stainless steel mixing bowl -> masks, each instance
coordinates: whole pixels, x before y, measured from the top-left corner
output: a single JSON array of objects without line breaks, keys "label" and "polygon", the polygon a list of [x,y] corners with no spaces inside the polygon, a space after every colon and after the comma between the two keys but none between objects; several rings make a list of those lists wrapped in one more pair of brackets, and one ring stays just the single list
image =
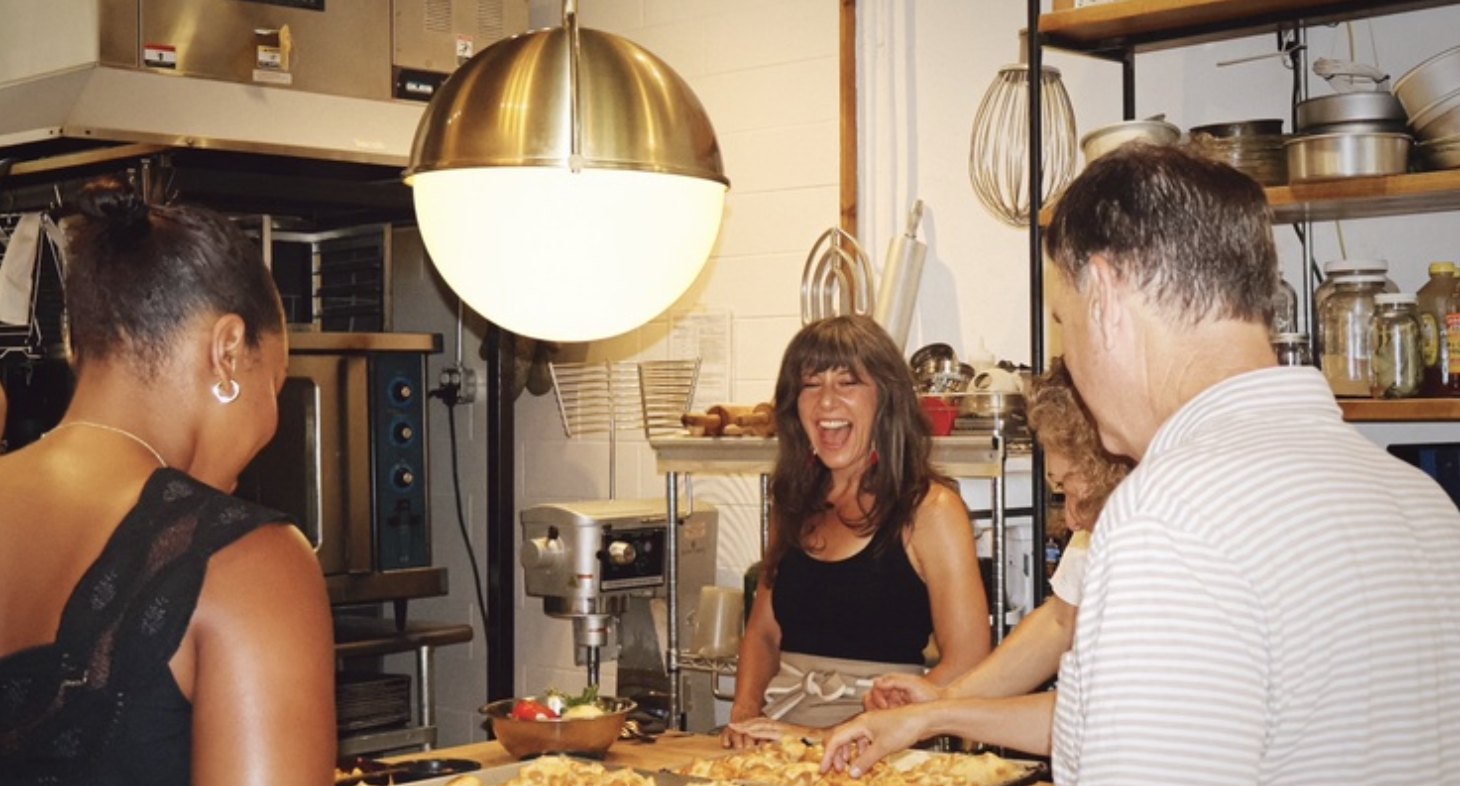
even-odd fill
[{"label": "stainless steel mixing bowl", "polygon": [[582,754],[600,758],[618,740],[627,715],[637,707],[636,703],[630,699],[600,696],[595,703],[605,714],[594,718],[573,719],[521,720],[511,717],[512,708],[521,700],[543,701],[542,697],[526,697],[500,700],[486,705],[478,711],[487,716],[493,735],[513,757],[521,759],[547,754]]}]

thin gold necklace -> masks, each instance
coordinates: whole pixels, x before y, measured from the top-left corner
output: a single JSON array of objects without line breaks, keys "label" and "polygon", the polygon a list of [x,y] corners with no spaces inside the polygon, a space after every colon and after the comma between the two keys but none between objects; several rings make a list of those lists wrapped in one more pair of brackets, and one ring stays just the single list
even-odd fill
[{"label": "thin gold necklace", "polygon": [[73,420],[61,424],[52,429],[50,433],[67,428],[81,426],[94,428],[124,436],[134,441],[148,450],[158,462],[162,468],[167,468],[167,464],[158,450],[145,440],[130,431],[116,427],[85,420]]}]

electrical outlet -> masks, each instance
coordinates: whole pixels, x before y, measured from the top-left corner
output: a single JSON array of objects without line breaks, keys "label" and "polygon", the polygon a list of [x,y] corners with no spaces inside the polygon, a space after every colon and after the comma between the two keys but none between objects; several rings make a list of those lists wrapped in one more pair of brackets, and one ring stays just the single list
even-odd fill
[{"label": "electrical outlet", "polygon": [[443,389],[454,388],[456,392],[456,403],[463,404],[473,403],[477,398],[477,375],[473,368],[452,366],[442,370],[440,377],[440,384]]}]

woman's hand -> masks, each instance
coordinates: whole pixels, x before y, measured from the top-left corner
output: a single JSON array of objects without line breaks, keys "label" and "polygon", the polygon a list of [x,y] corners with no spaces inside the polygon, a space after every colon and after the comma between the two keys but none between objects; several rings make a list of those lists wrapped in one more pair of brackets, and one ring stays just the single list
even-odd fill
[{"label": "woman's hand", "polygon": [[834,769],[839,772],[846,772],[854,778],[859,778],[866,774],[876,762],[888,755],[908,748],[923,737],[916,707],[907,707],[894,710],[866,712],[834,728],[825,739],[826,752],[821,764],[821,773]]},{"label": "woman's hand", "polygon": [[755,747],[761,742],[761,738],[757,738],[752,731],[762,731],[767,728],[766,724],[778,723],[760,714],[760,708],[741,708],[738,703],[732,709],[730,723],[721,731],[721,743],[724,748],[743,749]]},{"label": "woman's hand", "polygon": [[777,741],[786,737],[800,738],[819,737],[823,730],[810,727],[791,724],[761,716],[744,721],[732,722],[726,730],[750,738],[753,745],[768,741]]},{"label": "woman's hand", "polygon": [[932,701],[943,698],[943,691],[924,677],[908,674],[887,674],[876,679],[871,689],[863,698],[864,708],[868,710],[890,709],[907,705]]},{"label": "woman's hand", "polygon": [[740,749],[753,747],[759,743],[754,737],[734,730],[733,724],[763,717],[766,688],[779,668],[780,654],[780,628],[775,618],[772,602],[773,590],[765,584],[763,576],[754,600],[751,613],[741,640],[736,677],[735,699],[732,705],[730,717],[732,724],[722,731],[721,740],[724,747]]}]

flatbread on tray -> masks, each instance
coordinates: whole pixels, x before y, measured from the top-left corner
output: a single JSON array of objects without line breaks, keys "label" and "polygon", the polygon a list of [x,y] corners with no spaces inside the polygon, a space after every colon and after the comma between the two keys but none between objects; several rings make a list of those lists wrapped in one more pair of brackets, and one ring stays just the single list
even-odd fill
[{"label": "flatbread on tray", "polygon": [[819,743],[788,737],[747,751],[711,759],[697,759],[677,770],[679,774],[712,780],[785,786],[1001,786],[1018,782],[1035,771],[1030,765],[1013,762],[990,753],[975,755],[930,753],[922,751],[911,751],[877,762],[870,771],[855,779],[846,773],[835,772],[820,773],[820,764],[825,752],[824,746]]}]

